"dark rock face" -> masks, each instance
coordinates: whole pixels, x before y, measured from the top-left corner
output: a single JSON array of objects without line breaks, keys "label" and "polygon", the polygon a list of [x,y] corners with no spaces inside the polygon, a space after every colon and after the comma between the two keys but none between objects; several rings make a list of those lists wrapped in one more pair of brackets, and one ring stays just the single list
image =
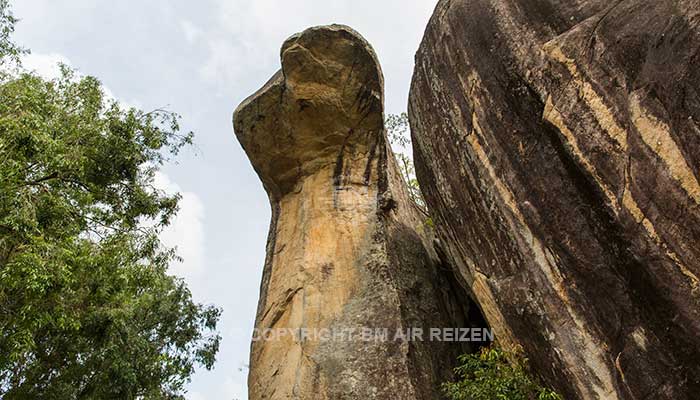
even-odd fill
[{"label": "dark rock face", "polygon": [[[309,337],[289,334],[270,340],[256,340],[252,344],[249,381],[249,399],[438,399],[440,383],[449,378],[457,356],[468,349],[457,343],[398,340],[395,332],[416,328],[445,327],[467,327],[468,297],[455,286],[433,247],[433,235],[411,201],[386,140],[383,118],[383,77],[373,50],[361,36],[348,27],[335,25],[312,28],[291,37],[281,46],[282,69],[261,89],[241,104],[234,113],[235,133],[268,192],[273,212],[256,323],[257,333],[307,330]],[[360,332],[387,329],[387,337],[365,340]]]},{"label": "dark rock face", "polygon": [[568,399],[691,399],[700,394],[700,183],[700,1],[672,1],[442,0],[436,8],[418,52],[409,103],[417,175],[441,239],[500,339],[509,347],[523,347],[533,366]]}]

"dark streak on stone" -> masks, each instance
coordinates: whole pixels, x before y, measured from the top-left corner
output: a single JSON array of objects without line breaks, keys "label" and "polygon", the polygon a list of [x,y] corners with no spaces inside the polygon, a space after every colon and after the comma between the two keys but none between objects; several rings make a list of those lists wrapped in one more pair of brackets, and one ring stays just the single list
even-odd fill
[{"label": "dark streak on stone", "polygon": [[376,135],[375,140],[371,142],[370,150],[368,156],[364,173],[364,184],[369,186],[371,176],[372,168],[372,164],[375,157],[376,150],[378,141],[379,141],[378,136],[380,135]]}]

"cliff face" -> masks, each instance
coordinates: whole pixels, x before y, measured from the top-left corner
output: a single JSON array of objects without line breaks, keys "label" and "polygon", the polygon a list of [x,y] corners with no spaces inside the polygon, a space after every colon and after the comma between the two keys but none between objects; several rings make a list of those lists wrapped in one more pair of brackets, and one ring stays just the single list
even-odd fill
[{"label": "cliff face", "polygon": [[[458,290],[453,290],[432,245],[432,237],[423,223],[424,219],[410,201],[387,142],[383,121],[383,77],[373,49],[355,32],[346,27],[336,25],[311,28],[288,39],[281,48],[281,68],[263,88],[242,103],[234,113],[234,130],[270,197],[272,216],[256,323],[259,334],[267,329],[306,329],[310,337],[287,334],[277,338],[252,342],[249,399],[437,399],[437,385],[449,377],[457,355],[467,349],[453,344],[390,339],[398,329],[465,326],[468,302]],[[365,328],[389,329],[390,340],[364,340],[356,335],[349,341],[342,333]],[[321,335],[337,335],[327,341]]]},{"label": "cliff face", "polygon": [[700,51],[700,1],[668,1],[442,0],[436,8],[418,52],[409,105],[417,175],[441,239],[456,262],[498,337],[509,347],[523,347],[533,366],[566,397],[572,399],[690,399],[700,394],[700,207]]}]

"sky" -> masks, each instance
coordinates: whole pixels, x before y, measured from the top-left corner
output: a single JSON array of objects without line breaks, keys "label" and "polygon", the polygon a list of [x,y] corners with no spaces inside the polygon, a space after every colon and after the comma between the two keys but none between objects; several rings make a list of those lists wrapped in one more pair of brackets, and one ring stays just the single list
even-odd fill
[{"label": "sky", "polygon": [[223,340],[214,370],[198,370],[188,386],[187,399],[247,399],[246,387],[248,356],[258,297],[270,213],[269,202],[260,182],[233,133],[232,112],[241,101],[260,87],[279,69],[279,49],[285,38],[310,26],[338,23],[352,26],[372,44],[379,57],[385,77],[386,111],[393,114],[405,111],[414,57],[436,0],[120,0],[11,0],[15,16],[19,18],[14,41],[33,52],[23,60],[25,66],[45,76],[55,75],[57,62],[66,63],[84,74],[99,77],[111,95],[124,104],[147,110],[166,108],[181,114],[183,129],[195,131],[195,148],[182,153],[178,163],[167,165],[157,179],[158,187],[182,193],[181,210],[176,220],[162,237],[166,245],[177,246],[184,263],[173,265],[171,271],[187,280],[196,301],[221,306],[224,311],[218,326]]}]

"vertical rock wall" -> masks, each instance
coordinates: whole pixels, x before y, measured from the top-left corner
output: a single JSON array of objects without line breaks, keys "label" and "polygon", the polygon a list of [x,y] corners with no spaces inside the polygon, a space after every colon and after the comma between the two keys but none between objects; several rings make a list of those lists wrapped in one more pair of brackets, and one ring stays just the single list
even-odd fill
[{"label": "vertical rock wall", "polygon": [[[242,103],[234,113],[234,130],[269,195],[272,213],[256,326],[259,331],[302,328],[314,333],[326,329],[336,333],[346,329],[379,328],[393,332],[398,329],[465,326],[469,300],[452,287],[432,246],[432,239],[419,212],[410,201],[387,142],[383,121],[383,78],[376,56],[367,42],[350,28],[335,25],[311,28],[286,40],[281,49],[282,68],[263,88]],[[437,399],[439,384],[449,377],[457,355],[469,348],[438,342],[403,341],[325,340],[288,335],[272,340],[253,341],[249,382],[249,399]]]},{"label": "vertical rock wall", "polygon": [[432,16],[416,59],[409,109],[418,178],[440,236],[498,336],[510,348],[522,346],[534,367],[568,399],[693,399],[700,393],[700,172],[700,1],[668,1],[442,0]]}]

